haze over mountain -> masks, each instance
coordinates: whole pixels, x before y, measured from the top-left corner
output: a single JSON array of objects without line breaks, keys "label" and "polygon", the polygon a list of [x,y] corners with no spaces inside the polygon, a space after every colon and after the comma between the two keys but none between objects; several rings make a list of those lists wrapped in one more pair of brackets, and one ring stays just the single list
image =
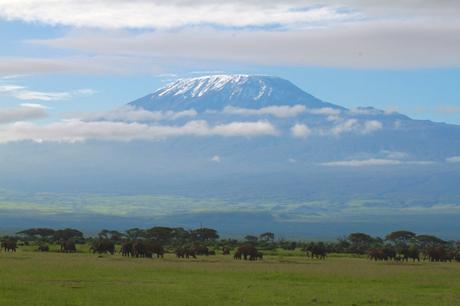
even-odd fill
[{"label": "haze over mountain", "polygon": [[[29,203],[29,208],[17,211],[8,205],[0,211],[10,214],[9,220],[27,220],[25,211],[33,207],[30,223],[68,222],[72,220],[88,224],[96,217],[110,225],[129,226],[141,221],[190,226],[201,222],[227,230],[244,233],[255,228],[273,229],[291,235],[297,235],[308,229],[321,228],[324,235],[334,236],[345,231],[366,228],[371,232],[407,224],[420,231],[435,229],[449,236],[455,227],[455,218],[460,212],[460,197],[457,184],[460,180],[460,126],[411,119],[403,114],[366,107],[351,109],[319,100],[282,78],[254,75],[214,75],[179,80],[115,110],[82,116],[62,123],[31,129],[28,125],[9,131],[0,152],[1,186],[18,192],[4,191],[4,201]],[[54,209],[45,205],[58,205],[62,210],[50,217],[47,212]],[[430,216],[430,222],[420,220],[420,215]]]}]

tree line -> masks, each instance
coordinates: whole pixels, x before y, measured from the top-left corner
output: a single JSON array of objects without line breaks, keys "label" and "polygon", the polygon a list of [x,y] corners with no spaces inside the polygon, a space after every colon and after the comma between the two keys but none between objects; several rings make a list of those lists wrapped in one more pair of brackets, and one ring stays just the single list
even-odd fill
[{"label": "tree line", "polygon": [[382,237],[374,237],[368,234],[359,232],[349,234],[334,241],[314,241],[310,242],[281,239],[276,239],[275,234],[271,232],[265,232],[258,235],[247,235],[243,239],[221,238],[217,230],[210,228],[202,227],[195,229],[185,229],[181,227],[170,227],[156,226],[148,229],[132,228],[123,232],[115,230],[104,229],[93,237],[86,237],[80,230],[69,228],[62,229],[38,228],[32,228],[18,232],[13,236],[5,236],[1,238],[3,251],[15,251],[18,245],[37,244],[37,251],[49,251],[49,244],[59,244],[61,252],[75,252],[78,244],[90,244],[93,252],[114,254],[118,245],[122,255],[137,257],[162,257],[165,252],[175,253],[179,258],[192,258],[198,255],[213,255],[220,252],[225,255],[229,255],[232,249],[235,259],[246,259],[255,260],[264,258],[261,250],[273,252],[280,249],[287,250],[300,250],[312,258],[324,259],[330,253],[344,253],[365,256],[373,260],[392,260],[405,261],[409,260],[452,261],[460,261],[460,241],[446,241],[433,235],[421,235],[405,230],[394,231]]}]

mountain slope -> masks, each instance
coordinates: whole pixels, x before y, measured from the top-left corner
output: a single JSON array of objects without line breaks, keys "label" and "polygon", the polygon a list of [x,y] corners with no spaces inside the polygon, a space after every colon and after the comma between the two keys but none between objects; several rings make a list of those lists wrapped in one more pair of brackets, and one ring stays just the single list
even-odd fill
[{"label": "mountain slope", "polygon": [[174,110],[178,111],[192,108],[198,111],[211,110],[219,110],[227,106],[247,108],[258,108],[276,105],[296,105],[300,104],[310,108],[322,108],[327,107],[344,109],[339,106],[324,102],[314,97],[303,91],[290,82],[281,78],[269,76],[229,75],[214,75],[187,79],[180,79],[153,93],[130,103],[130,105],[152,111],[165,110]]}]

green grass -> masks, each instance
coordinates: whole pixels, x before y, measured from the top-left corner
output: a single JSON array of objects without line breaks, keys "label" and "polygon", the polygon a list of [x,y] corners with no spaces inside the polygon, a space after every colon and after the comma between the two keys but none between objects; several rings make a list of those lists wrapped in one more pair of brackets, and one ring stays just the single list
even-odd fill
[{"label": "green grass", "polygon": [[99,256],[86,253],[68,254],[31,252],[32,247],[26,247],[15,253],[0,253],[0,305],[10,306],[43,305],[88,305],[92,306],[105,305],[115,306],[160,305],[336,305],[460,305],[460,263],[390,263],[372,262],[361,258],[339,257],[332,256],[325,261],[311,260],[297,256],[270,256],[259,262],[234,261],[231,257],[216,256],[194,260],[178,260],[170,253],[163,259],[132,259],[119,256]]}]

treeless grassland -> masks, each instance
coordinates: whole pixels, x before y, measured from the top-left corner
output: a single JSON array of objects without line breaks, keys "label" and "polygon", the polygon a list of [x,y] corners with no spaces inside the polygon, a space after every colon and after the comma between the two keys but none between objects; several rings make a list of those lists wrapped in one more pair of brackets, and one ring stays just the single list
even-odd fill
[{"label": "treeless grassland", "polygon": [[140,259],[124,258],[119,255],[109,256],[100,256],[87,253],[63,254],[54,252],[42,253],[20,250],[16,254],[0,252],[0,305],[10,306],[43,305],[88,305],[92,306],[105,305],[115,306],[120,305],[132,306],[143,305],[306,305],[460,305],[460,263],[394,263],[375,262],[362,258],[339,257],[330,256],[326,261],[312,260],[297,256],[268,256],[262,261],[255,262],[235,261],[229,256],[200,257],[196,260],[180,260],[170,253],[163,259]]}]

